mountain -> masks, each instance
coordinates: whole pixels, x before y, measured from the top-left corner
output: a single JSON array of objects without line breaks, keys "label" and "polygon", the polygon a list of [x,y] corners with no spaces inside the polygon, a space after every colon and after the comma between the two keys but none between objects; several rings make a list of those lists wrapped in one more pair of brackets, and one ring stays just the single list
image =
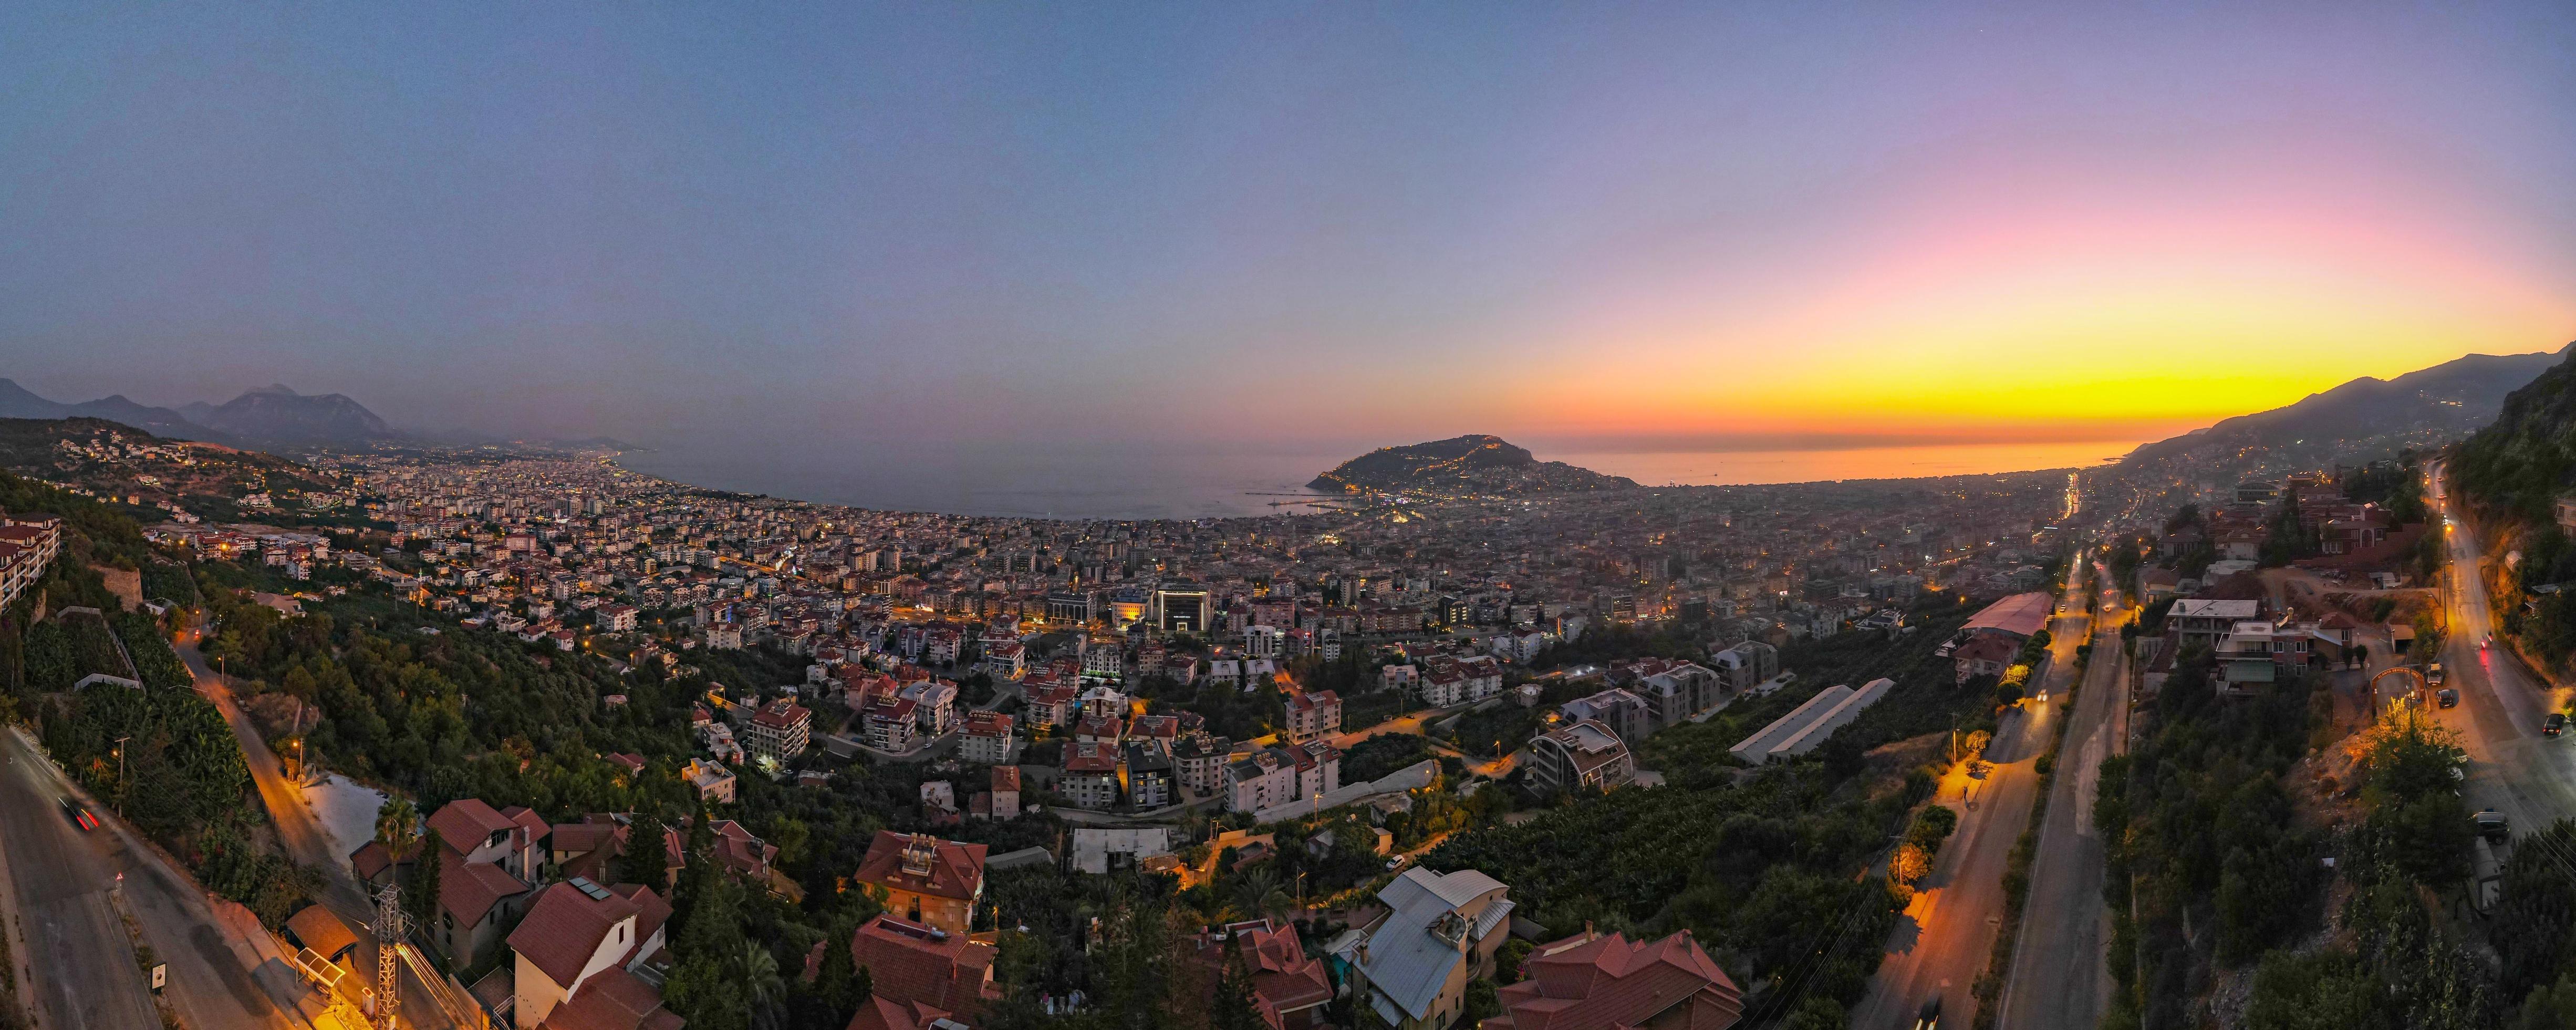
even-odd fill
[{"label": "mountain", "polygon": [[353,399],[340,394],[302,395],[282,385],[274,385],[246,392],[223,405],[190,404],[179,410],[188,421],[251,441],[308,445],[351,445],[403,438],[379,417]]},{"label": "mountain", "polygon": [[1310,481],[1309,489],[1352,492],[1416,492],[1447,496],[1474,494],[1507,494],[1633,488],[1639,484],[1623,477],[1608,476],[1561,462],[1539,462],[1530,451],[1488,434],[1472,434],[1444,440],[1381,449],[1345,462]]},{"label": "mountain", "polygon": [[2493,422],[2461,443],[2451,464],[2457,488],[2484,509],[2506,509],[2534,522],[2550,521],[2557,498],[2576,492],[2576,353],[2506,396]]},{"label": "mountain", "polygon": [[2496,418],[2509,393],[2529,384],[2576,346],[2557,351],[2515,355],[2470,355],[2386,380],[2363,376],[2285,407],[2223,420],[2206,429],[2137,447],[2121,463],[2132,467],[2158,461],[2233,454],[2248,449],[2304,445],[2318,449],[2394,444],[2434,445],[2476,431]]},{"label": "mountain", "polygon": [[0,418],[57,419],[87,417],[116,422],[160,436],[195,440],[222,441],[225,436],[191,420],[172,409],[146,406],[119,395],[76,404],[67,404],[42,398],[9,379],[0,379]]}]

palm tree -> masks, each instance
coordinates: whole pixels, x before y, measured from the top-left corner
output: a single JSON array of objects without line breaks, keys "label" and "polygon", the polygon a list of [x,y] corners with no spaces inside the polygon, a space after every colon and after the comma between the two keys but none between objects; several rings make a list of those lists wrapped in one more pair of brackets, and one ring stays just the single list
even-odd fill
[{"label": "palm tree", "polygon": [[779,1004],[785,989],[776,958],[760,942],[746,940],[738,960],[740,981],[751,1000],[755,1026],[776,1027],[780,1014]]},{"label": "palm tree", "polygon": [[1277,876],[1270,869],[1254,869],[1236,884],[1233,900],[1235,912],[1246,919],[1266,912],[1268,898],[1280,893]]},{"label": "palm tree", "polygon": [[376,822],[376,840],[385,844],[389,850],[398,855],[410,847],[417,837],[419,828],[419,816],[417,810],[408,799],[396,797],[389,800],[380,808]]}]

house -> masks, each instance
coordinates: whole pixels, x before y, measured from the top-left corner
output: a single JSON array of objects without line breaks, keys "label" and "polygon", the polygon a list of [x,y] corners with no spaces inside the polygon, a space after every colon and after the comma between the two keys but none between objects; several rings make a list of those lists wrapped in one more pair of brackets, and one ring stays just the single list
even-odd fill
[{"label": "house", "polygon": [[443,850],[439,867],[439,912],[435,923],[424,934],[458,966],[468,966],[500,937],[502,928],[524,911],[542,872],[542,845],[552,828],[528,809],[517,806],[502,812],[477,799],[467,798],[445,804],[425,822],[438,832]]},{"label": "house", "polygon": [[1078,708],[1078,690],[1070,685],[1049,684],[1041,686],[1024,687],[1025,713],[1033,727],[1054,727],[1064,725],[1072,721]]},{"label": "house", "polygon": [[1290,740],[1302,740],[1317,736],[1338,733],[1342,724],[1342,702],[1334,691],[1292,692],[1285,702],[1286,731]]},{"label": "house", "polygon": [[553,869],[552,875],[567,878],[580,877],[603,882],[609,879],[609,863],[625,851],[629,836],[628,828],[616,821],[616,817],[600,814],[588,816],[581,822],[553,824],[547,839],[548,865]]},{"label": "house", "polygon": [[1348,967],[1349,982],[1355,994],[1380,1019],[1397,1030],[1443,1030],[1465,1013],[1466,988],[1471,981],[1493,975],[1495,954],[1506,937],[1513,906],[1503,884],[1472,868],[1441,874],[1415,865],[1378,892],[1377,898],[1386,910],[1338,953]]},{"label": "house", "polygon": [[511,1014],[513,1025],[526,1030],[545,1026],[557,1030],[678,1030],[681,1019],[660,1007],[659,975],[649,980],[635,972],[662,949],[671,906],[645,885],[606,887],[579,877],[548,887],[508,937],[514,968]]},{"label": "house", "polygon": [[1115,715],[1086,715],[1077,722],[1073,735],[1075,741],[1081,743],[1115,745],[1125,738],[1125,729],[1123,721]]},{"label": "house", "polygon": [[754,756],[782,763],[803,753],[810,742],[811,712],[790,698],[780,698],[763,707],[753,715],[745,731],[749,750]]},{"label": "house", "polygon": [[923,1030],[944,1023],[971,1028],[985,1008],[1001,997],[993,972],[998,953],[994,944],[974,941],[967,935],[881,913],[854,931],[849,950],[854,966],[869,971],[872,992],[848,1025],[848,1030]]},{"label": "house", "polygon": [[1096,828],[1085,827],[1073,829],[1069,865],[1073,870],[1096,875],[1106,875],[1114,867],[1138,867],[1157,856],[1172,856],[1171,831],[1170,827]]},{"label": "house", "polygon": [[690,785],[700,799],[712,803],[731,803],[735,801],[737,784],[735,776],[721,765],[693,758],[680,772],[681,778]]},{"label": "house", "polygon": [[965,761],[988,764],[999,764],[1009,761],[1013,743],[1014,718],[1010,715],[991,711],[974,711],[967,713],[957,755]]},{"label": "house", "polygon": [[1955,682],[1962,684],[1973,678],[1984,676],[2000,677],[2010,666],[2022,647],[2022,642],[1998,633],[1973,637],[1955,648],[1951,655],[1955,671]]},{"label": "house", "polygon": [[1239,955],[1250,978],[1251,997],[1262,1022],[1272,1030],[1304,1030],[1317,1025],[1323,1008],[1334,996],[1333,988],[1322,962],[1306,956],[1295,925],[1276,927],[1267,918],[1231,923],[1193,936],[1190,956],[1211,985],[1221,979],[1232,954]]},{"label": "house", "polygon": [[2187,598],[2175,602],[2169,611],[2167,623],[2169,631],[2179,636],[2181,647],[2214,647],[2240,624],[2260,620],[2262,616],[2262,601],[2247,599]]},{"label": "house", "polygon": [[779,848],[764,843],[735,820],[713,820],[709,825],[714,854],[719,864],[731,873],[759,885],[770,886],[772,879],[772,866]]},{"label": "house", "polygon": [[1561,791],[1568,793],[1597,793],[1634,782],[1635,762],[1625,742],[1608,725],[1589,719],[1559,726],[1532,739],[1527,746],[1525,765],[1532,793],[1542,797]]},{"label": "house", "polygon": [[880,830],[853,876],[856,881],[886,890],[885,910],[909,921],[963,937],[968,932],[974,907],[983,893],[986,845],[944,841],[925,834],[907,834]]},{"label": "house", "polygon": [[1016,765],[994,765],[990,771],[990,786],[987,791],[977,792],[970,800],[968,817],[981,819],[1009,819],[1017,817],[1021,812],[1021,771]]},{"label": "house", "polygon": [[1741,1021],[1745,1007],[1742,992],[1685,930],[1654,942],[1630,941],[1620,934],[1599,935],[1588,928],[1583,933],[1538,947],[1521,961],[1522,979],[1499,990],[1503,1014],[1481,1020],[1475,1030],[1585,1030],[1612,1027],[1654,1028],[1658,1030],[1726,1030]]}]

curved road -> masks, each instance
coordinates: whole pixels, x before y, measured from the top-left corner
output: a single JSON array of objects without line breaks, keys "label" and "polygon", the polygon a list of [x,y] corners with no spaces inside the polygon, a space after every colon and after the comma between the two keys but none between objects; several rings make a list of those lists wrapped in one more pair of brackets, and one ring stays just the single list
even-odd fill
[{"label": "curved road", "polygon": [[2502,646],[2490,649],[2478,646],[2494,628],[2493,615],[2478,569],[2483,558],[2476,533],[2469,525],[2453,518],[2446,494],[2437,489],[2436,497],[2448,529],[2448,561],[2442,582],[2449,632],[2441,655],[2448,686],[2459,690],[2460,707],[2431,710],[2442,723],[2458,731],[2469,756],[2468,781],[2462,791],[2472,808],[2492,808],[2506,814],[2517,834],[2531,832],[2561,818],[2576,816],[2576,732],[2553,739],[2542,734],[2541,725],[2551,711],[2563,710],[2567,697]]}]

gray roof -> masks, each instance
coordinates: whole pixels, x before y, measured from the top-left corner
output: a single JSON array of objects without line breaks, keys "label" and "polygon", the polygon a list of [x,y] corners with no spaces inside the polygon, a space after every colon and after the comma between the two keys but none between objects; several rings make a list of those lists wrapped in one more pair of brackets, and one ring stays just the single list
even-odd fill
[{"label": "gray roof", "polygon": [[1514,905],[1503,896],[1506,886],[1472,868],[1441,875],[1417,866],[1407,871],[1377,894],[1390,912],[1367,936],[1367,961],[1358,963],[1371,986],[1404,1009],[1411,1018],[1423,1018],[1449,978],[1449,972],[1465,958],[1459,948],[1432,934],[1431,927],[1437,918],[1454,911],[1473,921],[1469,942],[1479,940],[1507,921]]}]

